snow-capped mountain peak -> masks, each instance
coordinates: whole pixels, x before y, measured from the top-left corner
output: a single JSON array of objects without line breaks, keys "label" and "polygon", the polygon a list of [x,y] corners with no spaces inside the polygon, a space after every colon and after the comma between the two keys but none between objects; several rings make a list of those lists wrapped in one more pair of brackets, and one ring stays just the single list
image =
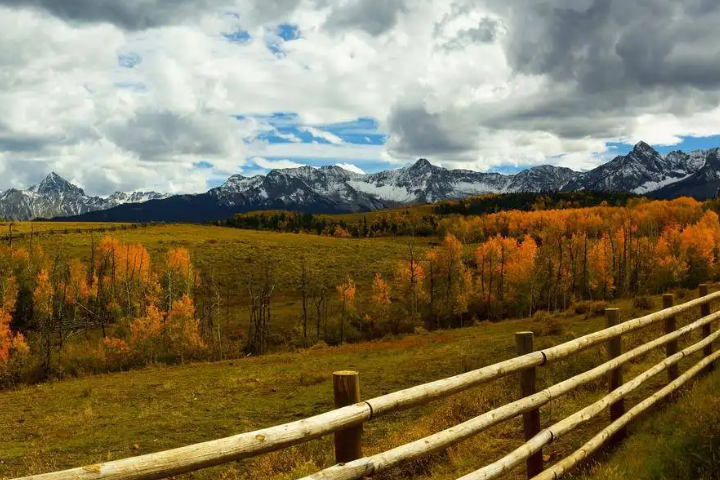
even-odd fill
[{"label": "snow-capped mountain peak", "polygon": [[[647,143],[641,141],[627,154],[618,156],[604,165],[583,173],[566,168],[548,165],[536,166],[513,175],[462,170],[450,170],[421,159],[402,168],[369,174],[356,173],[337,166],[313,167],[309,166],[272,170],[266,175],[251,176],[233,175],[223,184],[203,194],[181,196],[163,200],[165,196],[154,192],[115,193],[106,198],[88,196],[79,188],[54,173],[26,191],[12,189],[0,194],[0,217],[11,219],[68,216],[109,209],[114,210],[101,215],[83,215],[83,219],[102,219],[108,221],[145,221],[149,220],[192,221],[217,220],[242,212],[267,209],[284,209],[314,213],[327,213],[369,211],[402,205],[458,199],[474,195],[494,193],[594,190],[599,191],[623,191],[662,197],[688,195],[704,198],[714,196],[720,186],[720,148],[690,152],[675,151],[663,156]],[[157,200],[142,206],[128,206],[122,204],[143,202]]]},{"label": "snow-capped mountain peak", "polygon": [[71,216],[99,210],[105,210],[126,203],[140,203],[150,200],[166,198],[167,195],[151,192],[133,192],[129,193],[117,192],[105,198],[86,195],[83,189],[71,183],[53,171],[40,182],[25,190],[11,189],[0,193],[0,218],[8,220],[18,221],[29,220],[37,218],[50,218],[62,216]]},{"label": "snow-capped mountain peak", "polygon": [[40,194],[64,194],[62,193],[84,195],[84,191],[80,188],[72,184],[55,172],[51,172],[47,177],[37,184],[30,187],[28,191]]}]

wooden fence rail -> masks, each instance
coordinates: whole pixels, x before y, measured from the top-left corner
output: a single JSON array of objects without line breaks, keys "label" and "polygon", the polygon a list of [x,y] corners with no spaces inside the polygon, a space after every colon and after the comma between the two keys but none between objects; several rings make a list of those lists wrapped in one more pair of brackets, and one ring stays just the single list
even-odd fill
[{"label": "wooden fence rail", "polygon": [[[557,478],[620,433],[632,419],[675,391],[700,372],[709,369],[720,353],[713,353],[712,345],[720,336],[720,331],[712,332],[712,324],[720,319],[720,311],[710,315],[710,301],[720,299],[720,291],[707,295],[707,286],[701,286],[699,298],[673,307],[671,297],[664,298],[664,310],[620,323],[617,310],[608,309],[608,328],[544,350],[532,351],[532,337],[524,332],[517,337],[519,356],[469,372],[402,390],[361,402],[356,372],[336,372],[334,383],[337,409],[298,421],[175,449],[61,471],[26,477],[21,480],[148,480],[168,477],[267,453],[332,434],[336,437],[336,460],[341,463],[309,476],[303,480],[334,480],[357,479],[387,470],[400,464],[449,447],[519,415],[530,414],[526,430],[527,443],[498,461],[466,476],[462,480],[495,478],[528,460],[529,476],[540,479]],[[443,398],[518,372],[523,372],[523,398],[492,410],[458,425],[421,439],[369,457],[360,458],[362,424],[376,417]],[[668,385],[625,413],[624,408],[614,407],[610,425],[579,450],[549,469],[543,471],[541,448],[600,414],[608,407],[619,405],[626,396],[645,382],[665,370],[670,373]],[[609,394],[593,404],[541,431],[535,417],[540,407],[559,397],[603,376],[608,376]],[[534,391],[534,378],[527,372],[607,342],[609,357],[605,363],[538,392]],[[621,366],[632,360],[664,345],[668,354],[664,360],[626,383],[622,383]],[[666,334],[622,354],[619,341],[623,335],[659,322],[664,322]],[[678,377],[676,367],[683,358],[702,349],[705,358]],[[701,318],[679,329],[674,328],[676,316],[694,309],[700,312]],[[678,339],[702,328],[702,340],[680,351],[676,348]]]}]

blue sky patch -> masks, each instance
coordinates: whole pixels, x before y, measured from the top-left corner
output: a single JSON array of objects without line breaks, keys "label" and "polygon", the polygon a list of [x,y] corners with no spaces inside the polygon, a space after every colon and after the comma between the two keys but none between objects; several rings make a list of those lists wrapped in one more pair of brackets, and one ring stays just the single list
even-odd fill
[{"label": "blue sky patch", "polygon": [[275,42],[269,41],[266,44],[266,45],[269,51],[278,57],[283,57],[286,55],[279,44]]},{"label": "blue sky patch", "polygon": [[141,63],[143,59],[138,53],[132,52],[125,53],[117,53],[117,62],[119,67],[126,68],[133,68],[137,65]]},{"label": "blue sky patch", "polygon": [[279,24],[275,31],[269,30],[266,39],[266,46],[276,57],[283,57],[287,54],[282,48],[282,44],[301,38],[301,33],[297,25],[287,24]]},{"label": "blue sky patch", "polygon": [[214,168],[214,165],[206,161],[198,161],[193,164],[193,166],[197,169],[209,169]]},{"label": "blue sky patch", "polygon": [[222,33],[223,37],[230,42],[240,44],[244,44],[249,42],[252,38],[248,32],[244,30],[239,29],[234,32],[228,33]]},{"label": "blue sky patch", "polygon": [[300,31],[297,25],[286,24],[282,24],[277,27],[277,34],[282,40],[287,41],[291,41],[300,38]]},{"label": "blue sky patch", "polygon": [[234,116],[239,120],[253,119],[268,126],[269,130],[259,135],[255,139],[267,141],[271,143],[313,143],[328,144],[333,143],[308,131],[308,127],[322,132],[326,132],[341,139],[343,143],[358,145],[384,145],[389,138],[387,134],[378,131],[380,125],[375,119],[367,117],[361,117],[354,120],[329,124],[311,125],[303,124],[297,114],[286,112],[276,112],[269,115],[257,115],[247,114]]}]

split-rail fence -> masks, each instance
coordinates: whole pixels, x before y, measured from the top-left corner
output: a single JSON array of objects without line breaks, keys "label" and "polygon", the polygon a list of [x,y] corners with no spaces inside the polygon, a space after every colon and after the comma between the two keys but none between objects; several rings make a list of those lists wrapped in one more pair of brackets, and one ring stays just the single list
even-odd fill
[{"label": "split-rail fence", "polygon": [[[302,480],[351,480],[370,476],[441,450],[474,436],[498,424],[522,415],[526,443],[497,461],[462,477],[461,480],[475,480],[496,478],[525,463],[528,478],[548,480],[557,479],[608,443],[621,440],[629,422],[676,391],[696,375],[711,369],[720,352],[713,352],[713,344],[720,336],[720,330],[713,331],[712,324],[720,319],[720,311],[710,314],[710,301],[720,299],[720,291],[709,294],[707,285],[700,285],[700,297],[674,307],[672,294],[663,295],[663,310],[620,323],[618,309],[606,309],[607,328],[543,350],[534,351],[532,332],[516,333],[518,356],[476,370],[398,391],[368,400],[360,400],[358,372],[342,371],[333,373],[336,410],[290,423],[165,451],[61,471],[25,477],[21,480],[148,480],[168,477],[256,456],[334,434],[336,464]],[[390,413],[453,395],[511,374],[519,374],[522,398],[489,411],[460,424],[418,440],[375,455],[363,457],[361,448],[363,423]],[[535,387],[536,369],[598,345],[607,345],[608,358],[605,363],[539,391]],[[546,428],[541,429],[539,408],[585,384],[607,376],[609,393],[594,403]],[[542,448],[603,413],[608,408],[611,423],[575,452],[551,466],[543,465]],[[624,364],[664,345],[666,354],[664,360],[627,382],[623,382],[622,368]],[[667,370],[667,385],[626,411],[623,399],[643,383]],[[640,330],[664,321],[664,335],[623,353],[621,339],[623,335]],[[684,358],[701,350],[703,358],[684,372],[679,372],[678,364]],[[699,313],[699,319],[680,328],[676,324],[676,316],[696,309]],[[697,330],[701,331],[701,340],[681,350],[677,342]]]}]

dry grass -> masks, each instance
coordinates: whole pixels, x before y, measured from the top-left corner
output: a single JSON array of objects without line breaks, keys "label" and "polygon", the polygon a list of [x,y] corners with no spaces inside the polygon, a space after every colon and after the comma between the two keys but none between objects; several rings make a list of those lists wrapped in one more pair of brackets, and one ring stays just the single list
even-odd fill
[{"label": "dry grass", "polygon": [[[339,239],[314,235],[284,234],[199,225],[159,225],[134,228],[129,226],[124,230],[121,224],[118,229],[107,233],[126,243],[141,243],[146,246],[152,258],[156,260],[170,248],[182,246],[190,249],[193,260],[207,283],[212,276],[216,280],[223,298],[223,324],[231,336],[236,330],[244,331],[249,321],[244,307],[246,294],[245,281],[260,259],[267,259],[274,265],[277,284],[273,305],[276,330],[279,336],[287,336],[298,325],[301,311],[298,283],[300,272],[300,258],[306,258],[312,277],[325,280],[331,289],[332,309],[336,308],[334,286],[340,283],[349,275],[355,279],[360,289],[369,289],[376,272],[388,277],[392,276],[397,261],[405,256],[407,239]],[[68,233],[42,235],[36,238],[47,252],[59,251],[71,257],[90,259],[92,241],[98,242],[105,233],[83,230],[85,225],[94,225],[98,227],[103,224],[36,223],[42,227],[69,228]],[[15,223],[21,230],[29,230],[29,223]],[[29,239],[15,240],[15,245],[28,245]]]},{"label": "dry grass", "polygon": [[[537,349],[557,344],[603,327],[602,304],[541,318],[490,323],[455,331],[424,333],[403,338],[335,347],[318,346],[305,351],[238,360],[171,367],[154,366],[133,372],[93,376],[21,388],[0,394],[0,478],[43,472],[172,448],[307,417],[332,408],[331,375],[335,369],[360,370],[362,396],[367,398],[492,364],[515,355],[514,331],[537,330]],[[214,275],[229,299],[227,328],[240,330],[247,322],[241,294],[244,275],[260,256],[271,259],[282,273],[274,318],[283,329],[292,329],[301,311],[294,285],[302,256],[331,283],[338,283],[349,273],[361,284],[369,285],[375,271],[387,276],[405,252],[404,239],[346,240],[307,235],[269,233],[193,225],[170,225],[121,230],[112,233],[124,242],[142,242],[154,257],[174,246],[187,246],[204,275]],[[447,399],[369,422],[365,429],[365,452],[370,455],[425,436],[518,398],[516,378],[510,377]],[[520,420],[513,420],[443,452],[383,474],[381,478],[422,478],[453,479],[497,459],[523,443]],[[191,474],[187,478],[238,480],[298,477],[333,464],[331,437],[254,459]],[[544,427],[602,397],[607,385],[600,379],[541,409]],[[603,362],[604,348],[597,348],[540,370],[539,387],[548,386]],[[39,237],[46,250],[60,249],[72,256],[88,258],[93,233],[71,233]],[[552,462],[572,452],[608,421],[604,416],[549,446],[544,452]],[[627,366],[625,376],[629,379],[664,357],[660,350]],[[661,334],[662,325],[623,338],[626,350]],[[626,319],[644,314],[647,303],[615,302]],[[661,375],[628,399],[629,406],[661,386],[666,379]],[[696,318],[696,314],[677,319],[680,326]],[[523,470],[518,468],[509,478],[523,478]],[[684,360],[681,370],[697,359]],[[661,305],[656,296],[650,303]]]},{"label": "dry grass", "polygon": [[[126,457],[212,439],[321,413],[332,407],[331,372],[340,369],[355,369],[361,372],[361,394],[366,398],[477,368],[515,355],[513,332],[531,329],[538,322],[528,318],[452,331],[425,333],[400,339],[309,350],[227,362],[205,363],[174,367],[152,367],[139,371],[90,377],[24,388],[0,394],[0,459],[0,475],[10,477]],[[518,397],[516,378],[509,377],[441,401],[374,420],[365,426],[365,454],[373,454],[417,439],[466,420]],[[379,478],[395,479],[413,477],[452,479],[495,460],[523,443],[519,418],[442,452],[386,473]],[[228,480],[249,480],[271,478],[294,479],[334,463],[330,437],[255,459],[190,474],[187,478],[220,478]],[[599,380],[542,408],[543,426],[555,422],[604,395],[606,384]],[[596,348],[570,359],[540,369],[539,386],[547,386],[603,362],[604,348]],[[537,338],[537,348],[547,347],[604,327],[604,319],[569,313],[558,317],[563,333]],[[608,420],[602,417],[549,446],[544,452],[552,462],[575,450]],[[662,358],[664,352],[657,352],[627,367],[626,378],[634,376]],[[627,400],[630,406],[663,384],[666,378],[661,375]],[[626,337],[625,349],[661,332],[657,328]],[[617,302],[627,318],[635,314],[630,302]],[[518,468],[508,478],[523,478],[523,470]],[[678,321],[681,326],[698,315],[688,315]],[[685,360],[683,369],[697,359]]]},{"label": "dry grass", "polygon": [[613,454],[596,457],[585,476],[577,476],[589,480],[659,480],[663,479],[688,480],[717,479],[720,471],[720,384],[720,371],[716,371],[708,377],[695,382],[694,388],[685,390],[674,403],[667,404],[631,427],[631,437]]},{"label": "dry grass", "polygon": [[51,233],[63,234],[67,231],[68,233],[80,230],[85,231],[107,229],[120,228],[124,225],[128,226],[130,224],[102,222],[0,222],[0,235],[8,235],[12,227],[12,233],[28,233],[32,232],[40,234]]}]

